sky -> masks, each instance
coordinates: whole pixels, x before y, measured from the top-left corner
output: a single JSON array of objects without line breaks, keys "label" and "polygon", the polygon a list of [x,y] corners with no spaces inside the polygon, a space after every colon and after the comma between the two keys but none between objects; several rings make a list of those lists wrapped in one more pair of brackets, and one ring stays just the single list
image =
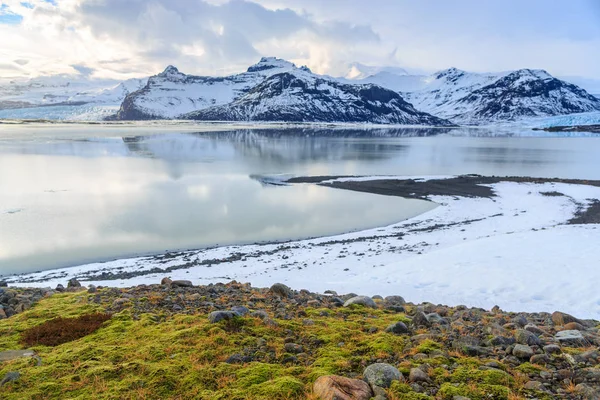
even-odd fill
[{"label": "sky", "polygon": [[262,56],[276,56],[310,67],[314,72],[336,76],[345,75],[351,62],[383,66],[399,66],[413,72],[428,73],[451,67],[477,72],[493,72],[524,68],[541,68],[554,75],[600,79],[600,0],[505,0],[499,1],[463,0],[446,1],[437,0],[163,0],[0,0],[0,77],[36,76],[63,73],[95,78],[125,79],[156,74],[172,63],[185,73],[205,75],[223,75],[243,71]]}]

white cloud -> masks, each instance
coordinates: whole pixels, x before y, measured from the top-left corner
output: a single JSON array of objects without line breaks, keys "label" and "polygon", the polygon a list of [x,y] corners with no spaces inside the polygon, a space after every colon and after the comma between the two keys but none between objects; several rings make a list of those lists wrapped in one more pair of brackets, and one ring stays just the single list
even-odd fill
[{"label": "white cloud", "polygon": [[307,66],[320,73],[342,74],[346,63],[357,61],[368,64],[393,65],[429,71],[455,66],[466,70],[495,71],[527,67],[543,68],[556,75],[577,75],[600,78],[598,49],[600,45],[600,5],[594,0],[573,0],[568,2],[527,1],[509,0],[494,3],[475,0],[458,0],[454,2],[395,0],[253,0],[59,0],[54,5],[44,0],[0,0],[10,12],[24,17],[21,24],[0,24],[0,46],[0,76],[88,72],[95,77],[125,78],[155,74],[172,63],[185,72],[199,74],[226,74],[240,71],[263,56],[279,56]]}]

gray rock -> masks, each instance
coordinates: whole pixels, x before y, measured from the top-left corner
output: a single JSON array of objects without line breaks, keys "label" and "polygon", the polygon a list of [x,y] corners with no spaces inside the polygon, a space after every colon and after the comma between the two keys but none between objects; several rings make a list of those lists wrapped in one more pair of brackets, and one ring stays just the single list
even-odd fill
[{"label": "gray rock", "polygon": [[537,336],[543,335],[545,332],[541,329],[535,325],[531,324],[529,324],[525,326],[524,329],[536,335]]},{"label": "gray rock", "polygon": [[8,383],[16,381],[20,378],[20,373],[18,372],[7,372],[4,377],[0,383],[0,387],[3,386]]},{"label": "gray rock", "polygon": [[270,290],[272,293],[285,298],[290,297],[292,294],[292,290],[287,286],[281,283],[276,283],[271,286]]},{"label": "gray rock", "polygon": [[231,320],[239,316],[236,312],[232,311],[215,311],[210,313],[208,318],[209,318],[210,323],[216,323],[223,320]]},{"label": "gray rock", "polygon": [[439,315],[438,313],[429,313],[431,314],[427,314],[426,317],[429,323],[434,324],[438,324],[445,325],[449,324],[447,320]]},{"label": "gray rock", "polygon": [[528,323],[527,319],[524,316],[520,315],[519,315],[514,318],[513,319],[513,323],[520,327],[525,327]]},{"label": "gray rock", "polygon": [[379,295],[375,295],[371,297],[373,300],[383,300],[383,297]]},{"label": "gray rock", "polygon": [[65,290],[64,286],[62,284],[58,284],[55,289],[55,291],[60,292],[64,292]]},{"label": "gray rock", "polygon": [[396,322],[396,323],[389,325],[385,330],[386,332],[396,334],[405,334],[409,333],[409,330],[407,326],[402,322]]},{"label": "gray rock", "polygon": [[534,354],[533,350],[528,345],[520,344],[516,344],[512,352],[512,354],[516,357],[520,359],[529,360]]},{"label": "gray rock", "polygon": [[0,280],[0,287],[8,287],[8,283],[6,281],[2,280],[1,282]]},{"label": "gray rock", "polygon": [[377,308],[377,306],[375,302],[370,297],[366,296],[356,296],[349,299],[344,303],[344,307],[349,307],[350,305],[355,304],[373,308]]},{"label": "gray rock", "polygon": [[251,312],[250,311],[247,307],[243,306],[235,306],[231,308],[231,310],[240,316],[244,316]]},{"label": "gray rock", "polygon": [[520,329],[515,332],[515,338],[518,344],[541,346],[541,342],[539,338],[533,333],[529,331],[522,329]]},{"label": "gray rock", "polygon": [[430,323],[426,315],[422,311],[418,311],[415,315],[412,320],[412,324],[418,327],[420,326],[429,327]]},{"label": "gray rock", "polygon": [[383,363],[377,363],[368,366],[364,371],[363,374],[364,379],[372,386],[377,386],[385,388],[389,388],[393,381],[403,381],[403,377],[399,370],[395,367],[389,364]]},{"label": "gray rock", "polygon": [[77,279],[73,278],[68,281],[67,288],[78,288],[82,286],[80,282]]},{"label": "gray rock", "polygon": [[584,383],[583,383],[576,385],[575,389],[577,393],[581,395],[584,400],[596,400],[600,399],[600,391],[593,387]]},{"label": "gray rock", "polygon": [[304,352],[303,347],[304,346],[293,343],[286,343],[284,346],[285,351],[289,353],[298,354]]},{"label": "gray rock", "polygon": [[384,300],[386,303],[400,305],[405,305],[406,303],[405,299],[401,296],[386,296]]},{"label": "gray rock", "polygon": [[264,310],[256,310],[251,313],[251,316],[256,317],[257,317],[264,320],[269,318],[269,317],[268,313]]},{"label": "gray rock", "polygon": [[6,350],[8,351],[4,351],[0,352],[0,362],[11,361],[19,358],[26,357],[31,357],[35,356],[35,352],[32,350]]},{"label": "gray rock", "polygon": [[95,285],[89,285],[88,289],[88,293],[96,293],[97,291],[97,289]]},{"label": "gray rock", "polygon": [[171,282],[171,286],[174,287],[193,287],[193,283],[191,281],[187,280],[176,280]]},{"label": "gray rock", "polygon": [[551,344],[550,345],[544,346],[543,349],[547,354],[560,354],[562,351],[559,345]]},{"label": "gray rock", "polygon": [[586,347],[590,346],[590,342],[586,339],[580,331],[574,330],[566,330],[558,332],[555,336],[555,339],[562,345],[570,347]]},{"label": "gray rock", "polygon": [[412,382],[429,382],[430,380],[429,376],[422,370],[418,368],[412,368],[410,371],[409,377],[409,381]]},{"label": "gray rock", "polygon": [[546,392],[548,391],[546,387],[544,386],[542,382],[536,381],[528,381],[523,387],[527,390],[532,390],[537,391]]}]

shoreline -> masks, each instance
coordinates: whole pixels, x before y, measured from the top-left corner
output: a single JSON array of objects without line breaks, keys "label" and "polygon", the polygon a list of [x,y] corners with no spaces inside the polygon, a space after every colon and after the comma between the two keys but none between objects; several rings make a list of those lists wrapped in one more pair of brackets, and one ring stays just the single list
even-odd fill
[{"label": "shoreline", "polygon": [[[148,284],[169,275],[172,279],[191,279],[197,285],[235,280],[250,283],[254,286],[266,286],[278,282],[315,291],[336,290],[343,292],[356,291],[365,294],[401,294],[411,301],[429,301],[447,304],[463,304],[490,308],[497,303],[501,308],[513,311],[550,311],[554,308],[582,315],[598,318],[600,314],[600,294],[583,301],[578,299],[577,291],[583,289],[582,296],[591,289],[594,271],[588,271],[590,265],[598,261],[587,250],[600,216],[600,181],[464,176],[445,179],[371,179],[367,177],[332,177],[292,178],[292,183],[304,179],[324,186],[430,200],[442,204],[437,209],[390,226],[333,236],[281,243],[235,246],[167,253],[148,257],[140,257],[8,277],[10,286],[51,286],[74,277],[86,283],[122,287]],[[571,268],[585,268],[583,272],[570,274],[565,278],[580,280],[566,283],[574,292],[560,301],[557,294],[544,294],[554,283],[544,280],[544,273],[555,272],[569,264],[565,254],[561,260],[548,260],[549,254],[530,258],[527,269],[508,264],[503,272],[492,262],[494,257],[505,256],[514,264],[527,255],[526,247],[512,260],[510,255],[481,254],[501,247],[510,239],[523,246],[540,241],[555,241],[557,251],[570,245],[569,236],[579,243],[579,255],[573,254]],[[522,282],[511,288],[505,275],[510,273],[542,278],[540,293],[529,293],[531,286]],[[497,276],[500,282],[486,282],[493,286],[485,289],[485,274]],[[449,274],[447,282],[440,282],[442,273]],[[474,277],[464,276],[464,283],[455,277],[475,273]],[[534,267],[541,268],[533,273],[526,271]],[[470,257],[460,257],[461,250]],[[435,265],[446,259],[445,265]],[[472,265],[478,262],[490,265]]]}]

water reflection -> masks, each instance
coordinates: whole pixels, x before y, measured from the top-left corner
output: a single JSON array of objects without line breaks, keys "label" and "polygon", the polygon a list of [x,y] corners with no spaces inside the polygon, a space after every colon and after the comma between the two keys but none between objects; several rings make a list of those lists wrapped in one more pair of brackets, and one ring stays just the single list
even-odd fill
[{"label": "water reflection", "polygon": [[169,249],[199,247],[217,244],[278,240],[328,234],[392,223],[423,211],[430,206],[420,202],[306,186],[282,187],[264,187],[249,176],[276,174],[316,175],[438,175],[476,173],[487,175],[526,175],[531,176],[600,179],[600,138],[563,138],[455,137],[456,129],[335,129],[235,130],[224,132],[146,134],[140,127],[137,135],[98,135],[96,126],[87,138],[79,131],[76,140],[65,134],[44,137],[11,135],[8,140],[0,134],[0,274],[52,267],[143,252],[157,252]]}]

